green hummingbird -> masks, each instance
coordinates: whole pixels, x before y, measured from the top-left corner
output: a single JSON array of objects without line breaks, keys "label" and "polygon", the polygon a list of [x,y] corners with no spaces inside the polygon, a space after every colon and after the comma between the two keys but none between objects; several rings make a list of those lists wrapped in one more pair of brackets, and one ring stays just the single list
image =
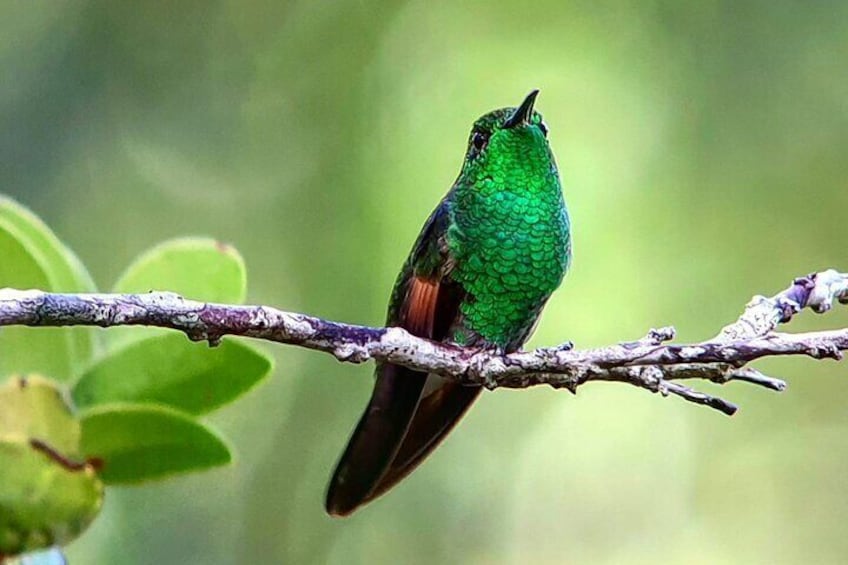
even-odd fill
[{"label": "green hummingbird", "polygon": [[[506,353],[518,350],[528,339],[548,298],[561,283],[571,259],[570,221],[563,198],[558,170],[547,139],[548,129],[533,107],[539,90],[532,91],[520,105],[488,112],[473,124],[460,175],[424,225],[396,281],[388,307],[387,326],[400,326],[416,336],[473,348],[484,348]],[[447,379],[382,362],[376,369],[376,382],[369,402],[335,470],[327,492],[326,509],[330,515],[345,516],[389,490],[418,466],[449,432],[481,392],[481,387],[463,386]]]}]

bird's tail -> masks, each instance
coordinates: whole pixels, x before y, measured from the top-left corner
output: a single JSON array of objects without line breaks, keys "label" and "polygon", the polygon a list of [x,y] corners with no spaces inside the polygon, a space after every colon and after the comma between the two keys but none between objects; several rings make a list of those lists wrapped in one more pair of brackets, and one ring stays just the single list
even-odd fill
[{"label": "bird's tail", "polygon": [[325,505],[327,513],[336,516],[346,516],[366,501],[388,469],[402,443],[414,415],[428,375],[405,368],[388,364],[383,364],[377,367],[377,380],[370,400],[336,468],[328,489]]}]

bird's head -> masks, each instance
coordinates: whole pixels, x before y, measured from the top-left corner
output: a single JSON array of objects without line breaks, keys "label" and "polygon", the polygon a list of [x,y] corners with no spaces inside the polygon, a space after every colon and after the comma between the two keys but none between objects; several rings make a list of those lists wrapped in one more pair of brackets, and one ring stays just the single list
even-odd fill
[{"label": "bird's head", "polygon": [[463,166],[462,175],[477,181],[490,180],[499,184],[513,185],[520,182],[522,178],[541,174],[545,175],[555,169],[554,160],[549,147],[547,138],[548,130],[540,114],[533,109],[539,90],[532,90],[518,107],[509,107],[495,110],[484,115],[475,122],[470,133],[465,161]]}]

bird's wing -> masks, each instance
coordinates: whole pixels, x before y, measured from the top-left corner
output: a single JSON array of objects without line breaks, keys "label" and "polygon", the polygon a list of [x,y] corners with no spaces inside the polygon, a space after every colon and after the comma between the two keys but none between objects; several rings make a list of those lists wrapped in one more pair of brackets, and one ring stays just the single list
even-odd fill
[{"label": "bird's wing", "polygon": [[[377,379],[371,399],[354,432],[331,480],[325,507],[331,515],[345,515],[388,489],[412,470],[449,430],[477,393],[478,389],[465,389],[435,376],[388,364],[380,364],[377,369]],[[439,341],[445,339],[458,314],[463,293],[460,287],[448,279],[449,262],[445,240],[449,219],[448,203],[444,201],[429,218],[396,284],[389,310],[388,324],[402,327],[414,335]]]}]

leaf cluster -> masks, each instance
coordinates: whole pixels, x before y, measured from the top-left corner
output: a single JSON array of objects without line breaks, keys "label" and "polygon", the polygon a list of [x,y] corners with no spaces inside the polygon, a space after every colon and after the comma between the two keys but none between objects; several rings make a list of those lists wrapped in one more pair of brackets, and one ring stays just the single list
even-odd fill
[{"label": "leaf cluster", "polygon": [[[232,462],[232,453],[224,438],[202,419],[205,414],[235,400],[271,373],[272,359],[254,347],[230,338],[213,349],[188,341],[184,335],[154,328],[116,328],[107,332],[94,328],[12,328],[0,330],[0,435],[0,548],[0,557],[65,543],[79,534],[95,518],[101,506],[104,486],[156,480],[178,473],[200,470]],[[242,303],[246,295],[246,272],[242,257],[231,247],[207,238],[182,238],[159,244],[135,259],[111,288],[112,292],[133,293],[166,289],[200,301]],[[96,284],[80,260],[40,219],[11,199],[0,197],[0,287],[35,288],[56,292],[80,293],[97,292]]]}]

